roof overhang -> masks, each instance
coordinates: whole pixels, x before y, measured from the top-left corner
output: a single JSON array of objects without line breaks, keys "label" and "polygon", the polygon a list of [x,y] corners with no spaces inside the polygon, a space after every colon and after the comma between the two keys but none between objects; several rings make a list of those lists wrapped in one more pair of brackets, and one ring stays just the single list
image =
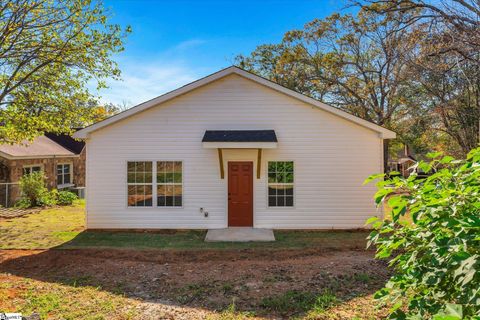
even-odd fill
[{"label": "roof overhang", "polygon": [[392,139],[396,137],[396,133],[371,122],[365,120],[334,107],[330,106],[312,98],[287,88],[254,74],[234,66],[232,66],[217,72],[153,99],[147,101],[127,110],[85,128],[74,133],[73,137],[77,139],[87,139],[90,133],[129,117],[133,115],[165,102],[229,75],[235,74],[292,97],[347,120],[374,131],[378,133],[380,138],[385,139]]},{"label": "roof overhang", "polygon": [[202,142],[202,147],[207,149],[211,148],[211,149],[215,148],[226,149],[273,149],[277,148],[278,144],[277,142]]},{"label": "roof overhang", "polygon": [[40,155],[22,156],[18,156],[5,153],[0,151],[0,157],[2,157],[8,160],[21,160],[36,159],[40,159],[61,158],[77,158],[81,156],[76,154],[66,155]]},{"label": "roof overhang", "polygon": [[203,136],[202,143],[203,148],[234,149],[270,149],[277,148],[278,141],[274,130],[207,130]]}]

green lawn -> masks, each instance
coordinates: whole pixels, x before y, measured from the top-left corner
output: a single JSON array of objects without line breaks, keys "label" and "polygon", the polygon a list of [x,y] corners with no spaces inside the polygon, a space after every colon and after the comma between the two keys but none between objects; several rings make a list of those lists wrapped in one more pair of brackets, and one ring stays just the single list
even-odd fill
[{"label": "green lawn", "polygon": [[163,249],[231,249],[254,248],[294,248],[361,249],[365,248],[365,239],[368,232],[360,231],[356,232],[334,231],[275,231],[277,241],[269,243],[258,242],[254,243],[208,243],[204,242],[205,231],[196,230],[184,231],[163,231],[156,233],[89,231],[84,231],[84,224],[85,218],[83,201],[77,201],[73,206],[45,209],[38,213],[31,214],[23,217],[0,221],[0,249],[47,249],[56,247],[64,249],[73,248],[107,247],[112,248]]}]

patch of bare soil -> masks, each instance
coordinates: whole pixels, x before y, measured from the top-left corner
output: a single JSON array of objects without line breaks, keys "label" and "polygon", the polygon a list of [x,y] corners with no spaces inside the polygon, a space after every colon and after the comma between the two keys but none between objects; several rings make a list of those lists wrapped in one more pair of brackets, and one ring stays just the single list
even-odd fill
[{"label": "patch of bare soil", "polygon": [[389,274],[384,263],[374,260],[372,251],[340,251],[328,252],[313,249],[297,250],[260,250],[162,251],[104,250],[49,250],[45,251],[17,250],[0,251],[0,272],[45,281],[67,284],[99,286],[104,290],[123,294],[142,303],[140,308],[145,318],[156,318],[187,319],[204,318],[209,312],[223,310],[234,302],[237,311],[252,311],[255,315],[268,318],[288,318],[303,310],[282,311],[265,304],[265,299],[276,297],[291,291],[321,293],[327,291],[332,292],[341,303],[332,308],[327,319],[348,319],[354,316],[371,318],[372,308],[365,308],[364,297],[369,296],[383,285]]}]

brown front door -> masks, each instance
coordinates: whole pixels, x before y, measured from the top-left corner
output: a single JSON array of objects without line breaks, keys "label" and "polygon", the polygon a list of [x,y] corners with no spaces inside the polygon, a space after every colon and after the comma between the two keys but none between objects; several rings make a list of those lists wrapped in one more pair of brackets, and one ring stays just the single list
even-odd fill
[{"label": "brown front door", "polygon": [[253,162],[228,162],[228,226],[237,227],[241,226],[244,227],[253,227]]}]

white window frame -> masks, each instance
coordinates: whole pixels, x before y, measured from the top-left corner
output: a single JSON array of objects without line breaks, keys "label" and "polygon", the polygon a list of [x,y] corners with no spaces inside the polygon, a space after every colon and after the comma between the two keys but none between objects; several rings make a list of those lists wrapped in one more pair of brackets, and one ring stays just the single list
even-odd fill
[{"label": "white window frame", "polygon": [[[126,204],[127,208],[141,209],[146,208],[154,208],[156,205],[156,193],[155,189],[156,175],[156,162],[153,160],[127,160],[125,164],[125,171],[123,171],[127,174],[125,176],[126,188]],[[151,162],[152,164],[152,182],[150,183],[129,183],[128,180],[128,163],[130,162]],[[128,190],[129,186],[146,186],[150,185],[152,189],[152,204],[147,206],[133,206],[129,205],[128,198]]]},{"label": "white window frame", "polygon": [[39,167],[40,168],[40,172],[44,172],[43,164],[33,164],[31,165],[24,165],[22,168],[22,176],[26,174],[25,171],[25,169],[30,169],[30,173],[32,173],[31,169],[35,167]]},{"label": "white window frame", "polygon": [[[268,209],[278,209],[282,210],[287,209],[291,209],[296,207],[296,168],[295,161],[293,160],[267,160],[266,163],[266,204]],[[269,163],[272,162],[292,162],[293,164],[293,183],[270,183],[269,180],[268,176],[269,172]],[[291,206],[270,206],[269,197],[270,197],[269,192],[269,186],[271,185],[291,185],[293,188],[293,205]]]},{"label": "white window frame", "polygon": [[[153,163],[155,163],[155,174],[154,181],[155,189],[154,193],[155,195],[155,207],[157,208],[174,209],[178,209],[176,208],[182,209],[184,206],[184,199],[185,201],[184,192],[184,161],[182,160],[157,160]],[[161,183],[157,181],[158,171],[157,172],[157,167],[159,162],[180,162],[182,170],[181,171],[181,178],[182,178],[180,183],[176,182],[166,183]],[[179,185],[181,186],[182,194],[182,201],[181,206],[159,206],[158,203],[158,187],[159,185],[172,186]]]},{"label": "white window frame", "polygon": [[[73,179],[73,164],[70,162],[59,162],[61,163],[57,163],[55,169],[55,180],[57,184],[57,188],[62,189],[60,188],[65,188],[69,187],[74,186]],[[63,171],[63,166],[65,166],[68,165],[69,167],[70,181],[69,183],[65,183],[64,181],[64,177],[65,173]],[[58,166],[62,166],[62,183],[59,183],[58,178]]]}]

